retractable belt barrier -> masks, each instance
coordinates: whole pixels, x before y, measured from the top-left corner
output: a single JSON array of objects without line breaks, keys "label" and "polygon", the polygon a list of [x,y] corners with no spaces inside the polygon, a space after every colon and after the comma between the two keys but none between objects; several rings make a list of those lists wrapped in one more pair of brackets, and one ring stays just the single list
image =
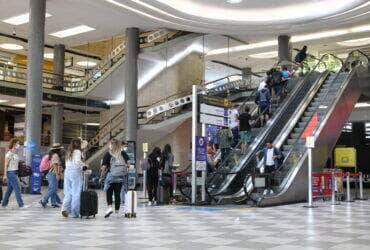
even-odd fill
[{"label": "retractable belt barrier", "polygon": [[[346,173],[335,171],[327,171],[325,172],[318,172],[312,174],[313,181],[312,182],[312,195],[314,199],[321,198],[323,199],[331,197],[332,205],[336,205],[340,204],[338,198],[344,196],[343,187],[343,180],[345,179],[346,185],[346,189],[345,202],[354,202],[354,199],[351,198],[351,188],[350,183],[353,182],[355,183],[356,191],[356,200],[365,200],[363,190],[363,184],[364,180],[362,172],[354,173],[346,172]],[[359,197],[357,197],[357,182],[359,187]]]}]

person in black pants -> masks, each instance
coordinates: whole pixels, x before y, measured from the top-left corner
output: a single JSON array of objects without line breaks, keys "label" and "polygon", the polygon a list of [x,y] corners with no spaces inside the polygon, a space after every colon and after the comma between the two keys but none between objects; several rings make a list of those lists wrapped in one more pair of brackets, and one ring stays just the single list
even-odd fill
[{"label": "person in black pants", "polygon": [[105,179],[104,180],[104,189],[106,192],[106,197],[107,201],[108,209],[105,214],[105,218],[108,218],[113,212],[112,203],[113,205],[113,195],[114,193],[115,208],[115,212],[118,216],[120,207],[121,199],[121,192],[122,186],[127,184],[125,178],[127,171],[129,160],[128,155],[121,150],[121,143],[115,139],[111,139],[109,146],[109,151],[104,155],[102,164],[101,175],[101,180]]},{"label": "person in black pants", "polygon": [[158,199],[157,195],[158,181],[159,180],[158,171],[160,167],[161,153],[161,152],[160,148],[156,147],[152,150],[152,151],[150,155],[148,157],[149,167],[147,171],[148,175],[147,187],[149,199],[149,201],[148,205],[156,205]]}]

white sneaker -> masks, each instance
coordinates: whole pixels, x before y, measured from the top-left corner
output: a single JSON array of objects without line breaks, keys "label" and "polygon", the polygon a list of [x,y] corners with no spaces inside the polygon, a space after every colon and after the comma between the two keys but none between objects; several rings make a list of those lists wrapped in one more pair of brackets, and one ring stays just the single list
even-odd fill
[{"label": "white sneaker", "polygon": [[265,189],[263,193],[263,195],[267,195],[268,193],[268,189]]},{"label": "white sneaker", "polygon": [[270,195],[274,194],[274,192],[271,188],[270,193]]},{"label": "white sneaker", "polygon": [[109,207],[107,211],[106,212],[104,217],[107,218],[113,213],[113,211],[112,207]]},{"label": "white sneaker", "polygon": [[157,206],[157,201],[154,201],[153,204],[155,206]]},{"label": "white sneaker", "polygon": [[148,206],[152,206],[152,202],[150,200],[148,203]]}]

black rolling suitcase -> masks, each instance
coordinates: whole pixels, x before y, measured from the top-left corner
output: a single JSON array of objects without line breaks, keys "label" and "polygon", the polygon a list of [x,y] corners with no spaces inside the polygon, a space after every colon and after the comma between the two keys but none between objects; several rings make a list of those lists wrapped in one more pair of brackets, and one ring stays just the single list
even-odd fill
[{"label": "black rolling suitcase", "polygon": [[91,217],[91,216],[95,218],[95,217],[98,212],[98,196],[96,192],[92,190],[88,190],[88,175],[87,171],[83,171],[83,189],[81,193],[80,201],[80,214],[81,218],[85,217],[87,218]]}]

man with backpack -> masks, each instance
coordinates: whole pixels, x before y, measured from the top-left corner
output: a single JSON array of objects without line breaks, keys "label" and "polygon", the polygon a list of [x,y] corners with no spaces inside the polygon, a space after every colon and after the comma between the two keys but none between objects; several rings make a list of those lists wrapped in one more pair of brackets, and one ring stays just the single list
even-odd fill
[{"label": "man with backpack", "polygon": [[269,90],[265,87],[258,91],[257,93],[255,101],[259,108],[260,118],[260,123],[261,127],[264,126],[265,122],[269,119],[269,111],[271,100],[271,95]]},{"label": "man with backpack", "polygon": [[259,157],[262,153],[263,157],[262,156],[264,171],[261,171],[268,175],[267,178],[267,188],[263,194],[267,194],[270,189],[270,194],[274,193],[273,192],[271,188],[272,184],[272,180],[271,175],[279,168],[282,163],[284,159],[284,157],[282,153],[278,148],[274,147],[272,143],[271,142],[267,142],[265,147],[261,150],[257,152],[256,156]]},{"label": "man with backpack", "polygon": [[275,68],[272,74],[273,87],[275,98],[280,98],[282,90],[282,74],[280,70],[276,69]]}]

